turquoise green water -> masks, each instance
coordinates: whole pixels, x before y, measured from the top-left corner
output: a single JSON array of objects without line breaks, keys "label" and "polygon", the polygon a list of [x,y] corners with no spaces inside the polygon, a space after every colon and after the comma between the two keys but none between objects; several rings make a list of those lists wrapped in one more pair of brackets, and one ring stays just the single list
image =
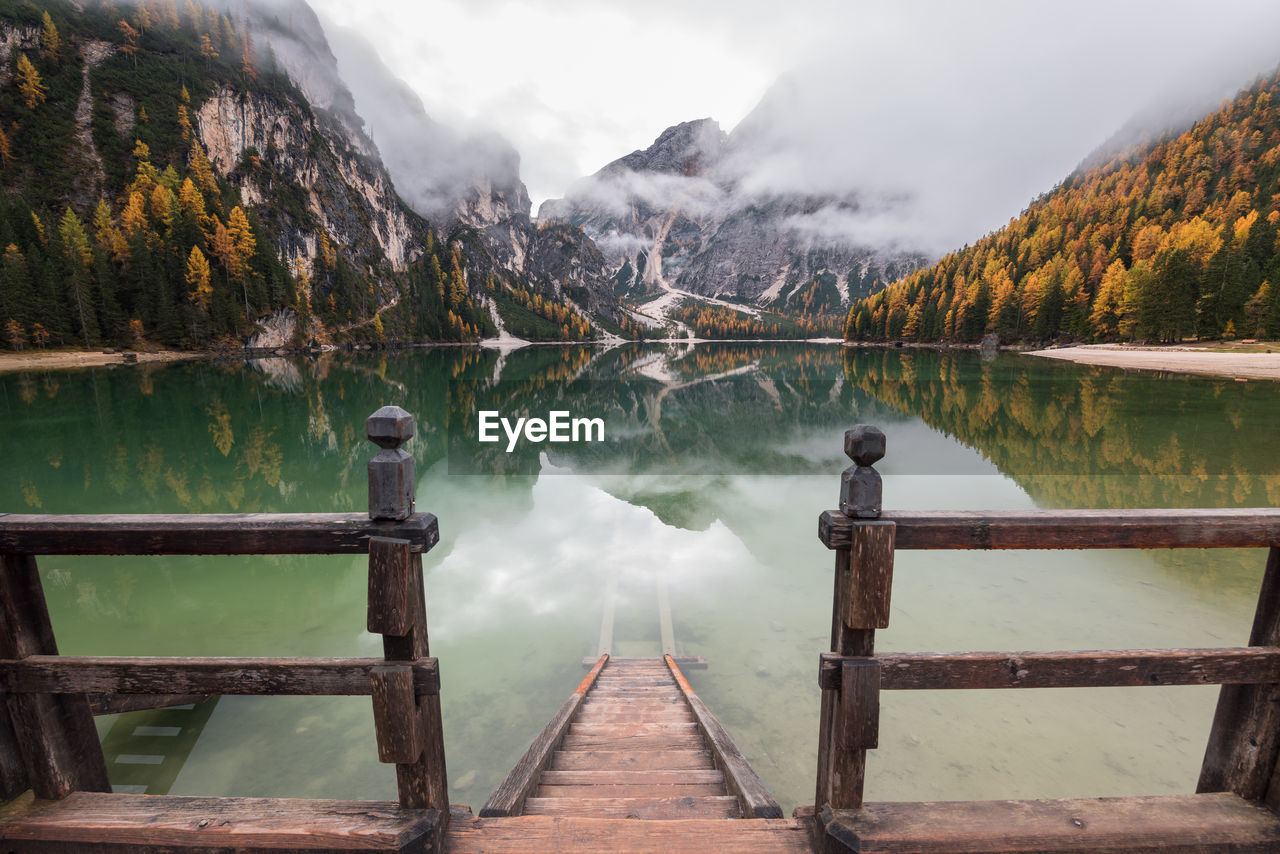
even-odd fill
[{"label": "turquoise green water", "polygon": [[[975,353],[863,351],[813,345],[700,345],[696,347],[529,348],[504,354],[461,348],[251,363],[190,363],[0,376],[0,512],[359,511],[366,505],[364,417],[387,402],[416,415],[417,504],[440,517],[442,543],[424,559],[432,651],[440,660],[451,797],[479,807],[582,676],[581,659],[595,652],[607,579],[618,578],[615,650],[622,655],[658,655],[657,584],[661,576],[670,589],[677,650],[710,662],[690,679],[785,807],[812,800],[818,705],[816,666],[829,634],[832,557],[816,540],[816,516],[837,500],[843,430],[857,422],[876,422],[888,434],[884,505],[895,509],[1280,505],[1280,385],[1119,372],[1009,355],[985,361]],[[903,692],[884,696],[880,745],[869,761],[868,797],[894,799],[1112,795],[1193,790],[1217,689],[1166,688],[987,692]],[[888,650],[1020,649],[1235,645],[1246,639],[1265,554],[1186,552],[899,553],[891,625],[877,644]],[[61,651],[82,654],[245,655],[378,655],[381,642],[364,630],[365,561],[354,557],[152,558],[40,558]],[[132,790],[189,794],[394,798],[394,771],[377,763],[368,698],[226,698],[187,712],[162,711],[99,719],[115,783]],[[599,412],[607,423],[605,444],[527,445],[509,456],[470,441],[478,407],[536,416],[565,406]]]}]

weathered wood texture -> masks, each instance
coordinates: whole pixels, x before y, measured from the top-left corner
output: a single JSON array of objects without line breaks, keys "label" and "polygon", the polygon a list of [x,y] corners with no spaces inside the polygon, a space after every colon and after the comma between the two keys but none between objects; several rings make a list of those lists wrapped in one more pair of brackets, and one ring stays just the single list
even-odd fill
[{"label": "weathered wood texture", "polygon": [[29,784],[20,746],[11,719],[6,698],[0,693],[0,801],[10,800],[28,788]]},{"label": "weathered wood texture", "polygon": [[879,695],[881,676],[881,665],[876,659],[866,658],[843,659],[840,693],[840,717],[837,729],[837,739],[840,747],[846,750],[862,750],[878,748],[879,706]]},{"label": "weathered wood texture", "polygon": [[445,848],[452,854],[559,854],[563,852],[624,852],[628,854],[707,854],[711,852],[732,852],[736,854],[809,854],[812,850],[806,823],[789,819],[734,821],[714,819],[638,821],[560,816],[531,816],[469,819],[455,816],[446,835]]},{"label": "weathered wood texture", "polygon": [[843,621],[848,628],[858,630],[887,628],[889,624],[896,527],[892,522],[863,522],[858,523],[851,532],[851,545],[849,551],[848,589],[843,597]]},{"label": "weathered wood texture", "polygon": [[715,770],[721,750],[710,750],[704,718],[712,721],[711,732],[732,747],[726,735],[689,689],[671,659],[628,660],[621,663],[604,656],[549,725],[480,814],[487,817],[501,810],[514,814],[517,800],[522,800],[521,812],[528,815],[634,818],[652,821],[699,818],[741,818],[744,809],[728,780],[729,773]]},{"label": "weathered wood texture", "polygon": [[[88,703],[84,695],[10,694],[5,698],[14,736],[21,753],[27,781],[37,796],[52,799],[62,798],[76,790],[109,791],[107,769]],[[0,554],[0,657],[16,661],[34,656],[56,656],[58,651],[35,559],[32,555]],[[15,773],[11,770],[4,775],[12,779]]]},{"label": "weathered wood texture", "polygon": [[[383,659],[371,658],[228,658],[92,657],[37,655],[18,660],[0,660],[0,689],[15,694],[45,693],[56,694],[159,694],[163,692],[202,695],[370,695],[370,677],[374,669],[386,663]],[[405,668],[410,671],[415,695],[437,694],[439,690],[438,662],[429,658],[406,663]]]},{"label": "weathered wood texture", "polygon": [[483,817],[510,816],[519,815],[529,794],[537,784],[541,773],[546,769],[553,755],[559,748],[583,697],[592,686],[608,659],[608,654],[602,654],[594,667],[565,702],[557,713],[546,725],[502,783],[481,809],[479,814]]},{"label": "weathered wood texture", "polygon": [[630,798],[597,797],[589,798],[533,797],[527,799],[525,809],[526,815],[571,816],[586,816],[602,818],[657,820],[721,818],[725,819],[742,817],[738,799],[728,795],[710,797],[664,797]]},{"label": "weathered wood texture", "polygon": [[[1265,508],[1244,510],[1197,509],[1185,510],[914,511],[883,512],[880,519],[897,523],[896,546],[900,549],[1038,549],[1267,547],[1280,541],[1280,509]],[[850,548],[853,528],[860,522],[831,509],[819,516],[819,539],[830,549]]]},{"label": "weathered wood texture", "polygon": [[392,666],[388,665],[373,668],[370,677],[376,736],[380,761],[386,763],[411,763],[417,761],[424,747],[420,742],[413,674],[410,668],[404,665]]},{"label": "weathered wood texture", "polygon": [[[1267,797],[1269,785],[1277,768],[1277,755],[1280,750],[1280,683],[1257,685],[1226,685],[1221,689],[1197,788],[1198,792],[1234,792],[1245,798],[1255,800]],[[1280,647],[1280,547],[1273,546],[1270,550],[1249,639],[1251,647]]]},{"label": "weathered wood texture", "polygon": [[410,558],[410,544],[407,540],[378,537],[369,539],[369,564],[367,618],[368,632],[401,636],[408,634],[411,627],[410,621],[412,613],[411,594],[413,587],[411,580],[412,562]]},{"label": "weathered wood texture", "polygon": [[[839,685],[834,685],[821,694],[815,804],[821,806],[832,803],[833,793],[839,799],[835,802],[843,806],[852,806],[855,801],[860,803],[866,753],[842,746],[838,731],[838,720],[841,712]],[[869,657],[874,654],[875,629],[852,629],[845,623],[846,600],[853,585],[850,548],[842,548],[835,552],[832,609],[831,649],[835,655]]]},{"label": "weathered wood texture", "polygon": [[98,694],[87,694],[92,713],[97,716],[147,710],[162,709],[199,703],[208,699],[209,695],[183,694],[140,694],[136,695],[118,694]]},{"label": "weathered wood texture", "polygon": [[438,813],[434,810],[405,810],[394,802],[297,799],[217,798],[77,793],[57,802],[34,800],[28,795],[0,810],[0,850],[36,854],[120,854],[144,851],[185,852],[237,852],[400,852],[420,854],[435,850],[432,842],[438,830]]},{"label": "weathered wood texture", "polygon": [[782,818],[782,810],[759,777],[720,723],[693,690],[671,657],[666,655],[665,660],[695,719],[699,730],[713,754],[717,768],[723,772],[729,791],[739,799],[742,815],[746,818]]},{"label": "weathered wood texture", "polygon": [[334,513],[326,514],[32,515],[16,514],[0,516],[0,552],[57,555],[147,555],[170,554],[197,555],[252,554],[359,554],[367,552],[370,538],[383,537],[409,540],[411,552],[426,552],[439,541],[438,522],[433,514],[418,513],[402,521],[372,521],[364,514]]},{"label": "weathered wood texture", "polygon": [[[440,809],[443,823],[447,824],[448,806],[447,774],[439,693],[415,697],[416,716],[412,725],[416,731],[416,742],[422,749],[415,761],[396,763],[400,803],[406,807]],[[428,630],[421,554],[412,553],[409,563],[409,577],[407,632],[403,635],[383,634],[384,655],[388,662],[409,662],[429,656]]]},{"label": "weathered wood texture", "polygon": [[1265,808],[1245,801],[1233,794],[1219,794],[1065,800],[872,803],[857,811],[825,811],[821,818],[827,834],[825,850],[878,854],[1012,854],[1016,852],[1148,852],[1166,854],[1273,852],[1280,850],[1280,818]]},{"label": "weathered wood texture", "polygon": [[406,519],[413,511],[416,484],[414,460],[411,455],[400,449],[402,445],[416,433],[412,415],[397,406],[383,406],[366,419],[366,437],[383,449],[368,462],[369,518],[374,519]]},{"label": "weathered wood texture", "polygon": [[[1060,652],[881,653],[875,657],[881,664],[880,683],[881,690],[987,689],[1079,687],[1123,687],[1263,683],[1280,682],[1280,649],[1250,647],[1221,649],[1104,650]],[[841,657],[825,653],[821,658],[819,685],[824,691],[839,688]]]}]

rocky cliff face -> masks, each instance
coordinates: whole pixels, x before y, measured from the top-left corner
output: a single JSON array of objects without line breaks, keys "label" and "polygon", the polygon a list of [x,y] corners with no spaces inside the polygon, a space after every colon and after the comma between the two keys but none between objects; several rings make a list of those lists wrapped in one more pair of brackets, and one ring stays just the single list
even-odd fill
[{"label": "rocky cliff face", "polygon": [[[224,87],[203,102],[195,113],[198,134],[218,172],[238,186],[244,202],[260,205],[260,214],[280,240],[282,253],[290,260],[301,259],[310,264],[316,257],[320,229],[364,272],[376,274],[381,268],[402,272],[421,252],[425,233],[399,199],[383,166],[361,151],[363,140],[351,137],[342,122],[310,110],[307,105],[251,92],[242,95]],[[294,204],[261,204],[283,192]]]},{"label": "rocky cliff face", "polygon": [[[614,318],[618,306],[609,281],[610,270],[588,238],[563,232],[543,236],[530,218],[531,202],[519,172],[519,155],[504,139],[483,131],[464,131],[445,126],[428,115],[419,97],[389,70],[372,47],[355,33],[336,29],[328,33],[342,78],[350,88],[355,108],[363,118],[400,195],[447,239],[458,239],[479,276],[526,283],[550,295],[570,298],[589,311]],[[472,276],[471,286],[474,292],[479,286]]]},{"label": "rocky cliff face", "polygon": [[789,296],[821,275],[833,278],[843,305],[918,267],[924,259],[916,255],[859,243],[857,236],[813,228],[856,207],[856,200],[814,196],[783,196],[750,191],[743,168],[746,140],[725,134],[713,120],[704,119],[667,128],[649,148],[631,153],[577,183],[565,198],[546,202],[539,210],[539,221],[576,223],[595,241],[614,270],[618,290],[635,295],[668,286],[702,295],[743,299],[786,310]]}]

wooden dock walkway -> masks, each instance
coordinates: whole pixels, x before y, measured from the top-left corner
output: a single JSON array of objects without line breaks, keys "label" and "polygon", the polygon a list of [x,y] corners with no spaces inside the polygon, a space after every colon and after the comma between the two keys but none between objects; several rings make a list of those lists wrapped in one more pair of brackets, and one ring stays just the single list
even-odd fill
[{"label": "wooden dock walkway", "polygon": [[475,818],[455,816],[445,836],[447,852],[537,851],[811,851],[810,823],[782,818],[781,810],[718,722],[692,690],[673,658],[613,659],[604,654]]}]

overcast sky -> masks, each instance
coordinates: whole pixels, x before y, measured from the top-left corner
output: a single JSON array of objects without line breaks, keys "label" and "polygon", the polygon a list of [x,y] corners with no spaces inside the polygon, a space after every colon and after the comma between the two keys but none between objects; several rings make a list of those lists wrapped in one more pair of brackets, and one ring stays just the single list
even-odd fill
[{"label": "overcast sky", "polygon": [[[893,215],[865,217],[857,226],[936,252],[975,239],[1019,212],[1034,196],[1048,189],[1139,110],[1191,101],[1207,106],[1280,62],[1280,4],[1263,0],[1164,0],[1045,2],[858,2],[854,0],[664,0],[436,0],[415,4],[383,0],[311,0],[324,19],[365,33],[389,68],[417,92],[432,116],[446,123],[497,130],[517,148],[535,209],[544,198],[561,196],[573,180],[651,142],[666,126],[709,115],[730,131],[751,112],[756,136],[769,142],[752,179],[761,189],[848,193],[896,200]],[[839,221],[814,226],[841,229]]]}]

